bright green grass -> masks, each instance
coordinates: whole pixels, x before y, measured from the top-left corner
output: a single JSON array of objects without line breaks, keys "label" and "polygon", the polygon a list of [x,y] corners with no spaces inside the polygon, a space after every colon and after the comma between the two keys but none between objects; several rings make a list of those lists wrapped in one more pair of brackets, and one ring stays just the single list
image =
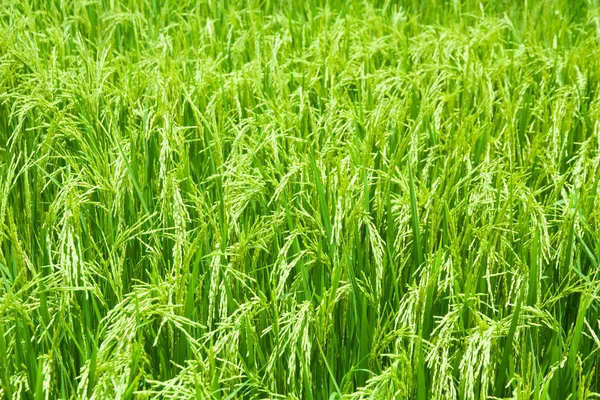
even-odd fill
[{"label": "bright green grass", "polygon": [[449,1],[364,2],[255,0],[187,2],[171,0],[0,0],[0,398],[29,399],[79,398],[354,399],[579,399],[600,397],[600,7],[599,0]]}]

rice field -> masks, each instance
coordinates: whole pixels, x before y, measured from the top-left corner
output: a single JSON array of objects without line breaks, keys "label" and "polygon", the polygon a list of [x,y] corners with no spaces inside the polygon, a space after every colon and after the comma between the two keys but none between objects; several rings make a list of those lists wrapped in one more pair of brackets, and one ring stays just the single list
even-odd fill
[{"label": "rice field", "polygon": [[273,0],[0,0],[0,398],[13,399],[508,399],[600,399],[600,2],[596,0],[407,0],[403,1]]}]

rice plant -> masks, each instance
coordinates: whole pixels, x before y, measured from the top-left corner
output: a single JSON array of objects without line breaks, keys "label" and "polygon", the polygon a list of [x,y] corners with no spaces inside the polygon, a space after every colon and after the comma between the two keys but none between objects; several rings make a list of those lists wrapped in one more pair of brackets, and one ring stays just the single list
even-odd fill
[{"label": "rice plant", "polygon": [[0,398],[13,399],[506,399],[600,399],[600,2],[596,0],[407,0],[401,1],[277,0],[0,0]]}]

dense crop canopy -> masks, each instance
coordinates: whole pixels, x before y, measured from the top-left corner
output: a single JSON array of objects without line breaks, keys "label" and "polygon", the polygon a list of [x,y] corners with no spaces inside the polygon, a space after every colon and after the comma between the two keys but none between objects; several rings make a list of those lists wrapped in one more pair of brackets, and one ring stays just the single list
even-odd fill
[{"label": "dense crop canopy", "polygon": [[600,6],[599,0],[409,0],[403,1],[273,0],[197,1],[119,0],[0,0],[0,398],[336,399],[579,399],[600,397]]}]

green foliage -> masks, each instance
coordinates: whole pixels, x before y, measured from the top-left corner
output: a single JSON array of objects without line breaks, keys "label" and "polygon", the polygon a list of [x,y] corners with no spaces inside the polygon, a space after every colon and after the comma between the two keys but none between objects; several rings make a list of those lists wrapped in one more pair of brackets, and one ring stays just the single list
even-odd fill
[{"label": "green foliage", "polygon": [[0,398],[22,399],[81,398],[256,399],[260,398],[577,399],[600,397],[600,4],[598,0],[482,1],[466,0],[348,1],[309,1],[1,0],[0,5]]}]

